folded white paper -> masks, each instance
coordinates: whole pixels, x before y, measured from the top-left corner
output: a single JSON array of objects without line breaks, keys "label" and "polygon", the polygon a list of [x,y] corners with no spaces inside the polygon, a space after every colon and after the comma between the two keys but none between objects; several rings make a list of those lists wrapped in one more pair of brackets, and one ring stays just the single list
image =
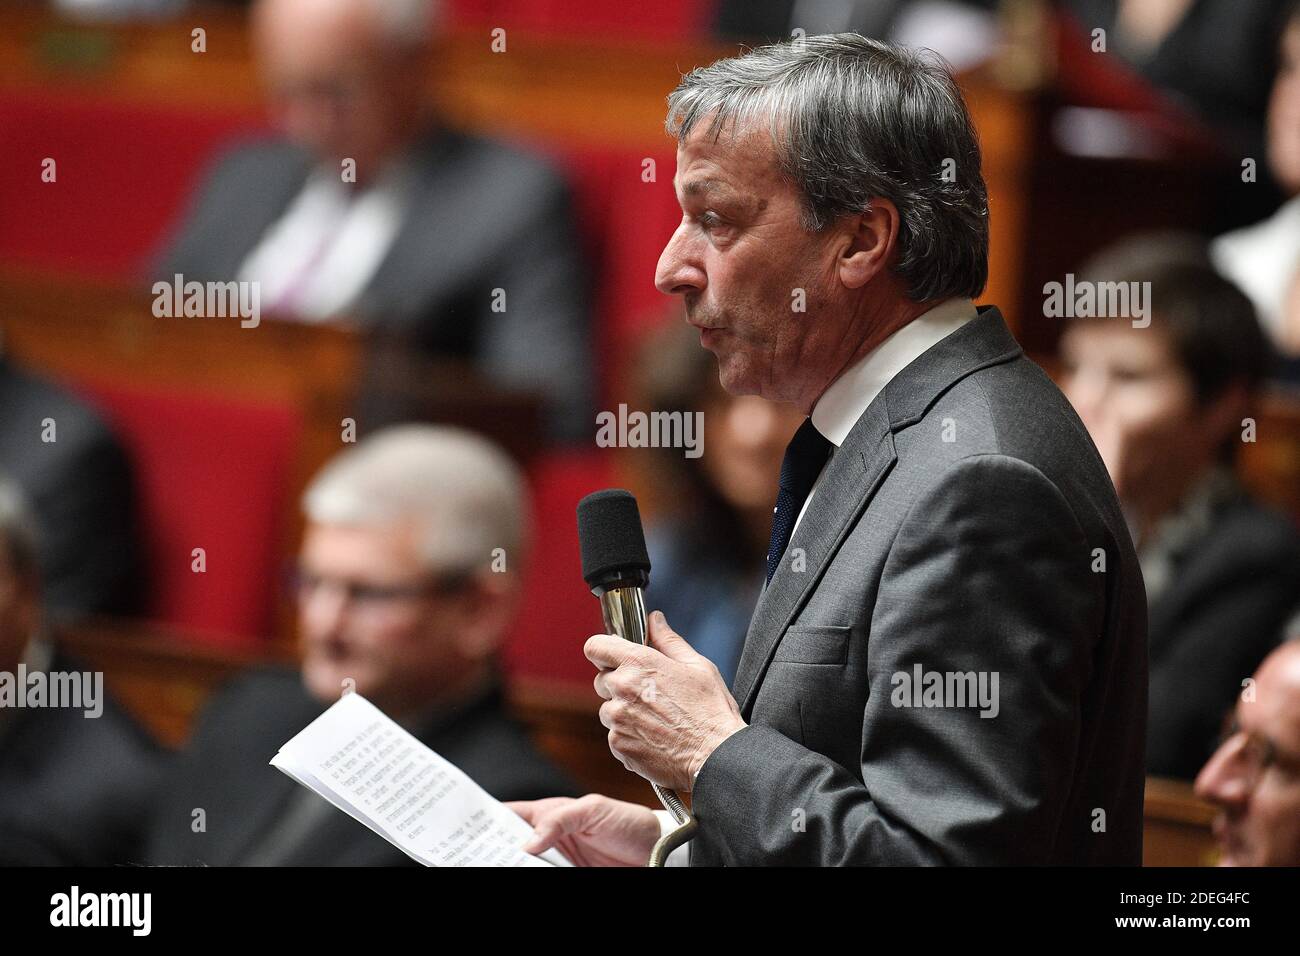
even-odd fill
[{"label": "folded white paper", "polygon": [[535,857],[519,849],[531,838],[532,828],[468,777],[356,693],[348,693],[284,745],[270,763],[362,823],[419,862],[429,866],[569,866],[570,862],[554,849]]}]

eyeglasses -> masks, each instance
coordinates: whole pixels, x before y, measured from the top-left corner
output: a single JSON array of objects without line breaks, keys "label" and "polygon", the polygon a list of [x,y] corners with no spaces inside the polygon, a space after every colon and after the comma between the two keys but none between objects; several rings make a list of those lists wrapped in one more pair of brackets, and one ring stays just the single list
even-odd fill
[{"label": "eyeglasses", "polygon": [[1220,752],[1226,747],[1234,748],[1233,759],[1238,762],[1242,769],[1247,789],[1252,790],[1257,786],[1265,771],[1272,765],[1290,774],[1300,774],[1300,759],[1280,753],[1274,741],[1255,731],[1246,731],[1241,728],[1234,709],[1225,715],[1216,753]]},{"label": "eyeglasses", "polygon": [[449,573],[408,583],[381,585],[318,573],[299,568],[291,571],[288,577],[289,588],[302,601],[326,589],[341,591],[346,602],[358,608],[371,609],[386,608],[403,603],[452,594],[462,590],[469,582],[473,572]]}]

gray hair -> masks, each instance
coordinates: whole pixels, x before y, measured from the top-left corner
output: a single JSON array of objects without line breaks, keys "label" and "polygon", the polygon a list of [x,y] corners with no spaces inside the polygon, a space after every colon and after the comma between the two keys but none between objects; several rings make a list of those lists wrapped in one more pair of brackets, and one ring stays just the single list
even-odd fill
[{"label": "gray hair", "polygon": [[513,570],[522,558],[528,535],[523,478],[507,453],[482,437],[451,426],[412,424],[382,429],[331,460],[312,481],[303,496],[303,512],[313,522],[352,525],[386,525],[413,522],[421,533],[420,551],[429,571],[456,574],[490,565],[496,548],[504,549],[508,568]]},{"label": "gray hair", "polygon": [[0,473],[0,544],[7,553],[16,577],[24,578],[37,573],[39,567],[40,549],[40,535],[39,526],[26,496],[16,482]]},{"label": "gray hair", "polygon": [[708,132],[716,141],[729,120],[738,127],[766,118],[781,170],[799,189],[804,201],[800,224],[810,232],[822,232],[843,215],[866,211],[873,197],[887,198],[898,208],[900,219],[896,273],[905,281],[910,298],[921,302],[957,296],[978,297],[987,282],[989,235],[987,190],[982,175],[978,139],[959,88],[941,60],[929,51],[916,51],[850,33],[803,37],[766,46],[690,71],[668,98],[667,131],[680,141],[704,118],[714,113]]}]

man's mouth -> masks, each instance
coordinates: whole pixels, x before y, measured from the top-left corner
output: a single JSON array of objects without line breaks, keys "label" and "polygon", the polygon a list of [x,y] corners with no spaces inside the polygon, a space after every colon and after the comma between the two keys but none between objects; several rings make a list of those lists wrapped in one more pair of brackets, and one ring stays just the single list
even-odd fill
[{"label": "man's mouth", "polygon": [[702,347],[709,348],[719,340],[725,334],[725,330],[719,328],[709,327],[700,327],[700,342]]}]

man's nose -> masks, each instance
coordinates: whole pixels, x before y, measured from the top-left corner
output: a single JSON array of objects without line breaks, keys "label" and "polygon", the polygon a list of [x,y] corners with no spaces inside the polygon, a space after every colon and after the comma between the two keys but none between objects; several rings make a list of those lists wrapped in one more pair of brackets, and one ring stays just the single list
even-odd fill
[{"label": "man's nose", "polygon": [[1240,805],[1249,797],[1247,776],[1234,748],[1234,741],[1229,740],[1219,747],[1197,776],[1194,785],[1196,797],[1221,806]]},{"label": "man's nose", "polygon": [[705,273],[690,253],[690,243],[682,225],[670,238],[661,254],[656,269],[655,284],[657,289],[665,294],[671,295],[703,290],[706,283]]}]

